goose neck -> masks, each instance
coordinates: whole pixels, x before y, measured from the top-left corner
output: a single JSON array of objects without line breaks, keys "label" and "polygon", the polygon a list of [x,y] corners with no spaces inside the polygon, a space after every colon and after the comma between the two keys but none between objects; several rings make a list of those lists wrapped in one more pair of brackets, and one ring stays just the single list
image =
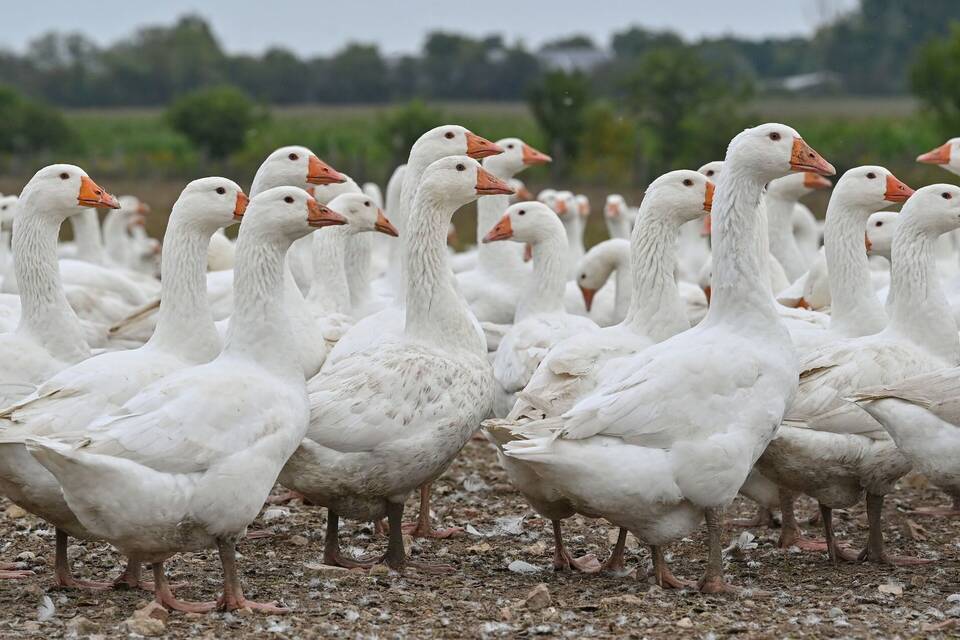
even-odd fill
[{"label": "goose neck", "polygon": [[313,234],[313,266],[314,276],[307,297],[307,302],[315,309],[324,314],[350,314],[350,292],[345,269],[346,244],[349,236],[348,226],[326,228],[321,232]]},{"label": "goose neck", "polygon": [[93,264],[102,265],[105,261],[97,211],[93,209],[86,209],[79,214],[71,216],[70,220],[73,231],[76,250],[76,258]]},{"label": "goose neck", "polygon": [[559,313],[564,311],[564,295],[567,279],[566,255],[567,249],[567,240],[565,234],[561,228],[554,227],[555,231],[547,232],[541,240],[532,244],[533,260],[533,273],[527,283],[526,291],[518,303],[515,313],[515,323],[537,313]]},{"label": "goose neck", "polygon": [[824,249],[826,258],[831,299],[831,329],[846,337],[869,335],[881,331],[886,324],[886,315],[879,298],[875,295],[871,279],[869,261],[864,246],[864,234],[870,211],[863,211],[839,202],[830,202],[827,210],[824,233]]},{"label": "goose neck", "polygon": [[371,298],[370,280],[372,249],[374,238],[373,233],[358,233],[348,237],[346,243],[347,252],[345,259],[347,280],[349,291],[350,310],[357,311],[364,307]]},{"label": "goose neck", "polygon": [[805,261],[799,249],[792,231],[792,213],[796,204],[796,200],[768,193],[766,197],[766,204],[770,252],[779,260],[791,282],[802,276],[805,271]]},{"label": "goose neck", "polygon": [[[523,252],[522,246],[512,242],[478,243],[478,263],[482,269],[507,276],[524,273]],[[479,241],[499,220],[510,205],[509,197],[505,195],[494,195],[480,198],[477,204],[478,219],[477,226],[477,237]]]},{"label": "goose neck", "polygon": [[128,241],[125,230],[126,222],[126,214],[122,213],[118,210],[110,210],[106,215],[103,224],[103,239],[106,252],[113,261],[118,264],[126,264],[127,258],[127,249]]},{"label": "goose neck", "polygon": [[655,214],[651,211],[642,210],[632,234],[631,244],[632,300],[626,316],[626,323],[639,333],[659,342],[690,327],[685,308],[680,297],[675,275],[678,239],[680,224],[668,211],[665,215]]}]

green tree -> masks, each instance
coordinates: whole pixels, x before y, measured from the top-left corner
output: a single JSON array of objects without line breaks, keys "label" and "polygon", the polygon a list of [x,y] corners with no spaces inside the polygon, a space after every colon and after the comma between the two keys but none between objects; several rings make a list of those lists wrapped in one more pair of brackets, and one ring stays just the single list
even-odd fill
[{"label": "green tree", "polygon": [[248,134],[265,116],[252,100],[239,89],[229,86],[221,86],[197,91],[177,99],[168,110],[166,115],[171,126],[212,157],[221,159],[242,148]]},{"label": "green tree", "polygon": [[405,163],[411,147],[423,133],[433,128],[444,124],[445,120],[444,114],[438,110],[430,107],[420,100],[414,100],[399,108],[392,110],[379,121],[377,128],[376,136],[382,146],[388,150],[394,165]]},{"label": "green tree", "polygon": [[550,152],[554,159],[553,168],[558,175],[563,175],[578,156],[581,137],[586,123],[585,112],[591,101],[588,79],[580,72],[570,73],[554,71],[545,74],[541,82],[534,86],[530,94],[529,101],[532,112],[540,128],[545,135]]},{"label": "green tree", "polygon": [[934,115],[938,125],[944,136],[956,136],[960,130],[960,25],[954,25],[948,37],[931,41],[921,49],[911,71],[911,85],[914,92]]},{"label": "green tree", "polygon": [[10,87],[0,86],[0,152],[17,153],[31,153],[61,148],[72,139],[72,132],[62,115],[57,111],[39,102],[26,98]]}]

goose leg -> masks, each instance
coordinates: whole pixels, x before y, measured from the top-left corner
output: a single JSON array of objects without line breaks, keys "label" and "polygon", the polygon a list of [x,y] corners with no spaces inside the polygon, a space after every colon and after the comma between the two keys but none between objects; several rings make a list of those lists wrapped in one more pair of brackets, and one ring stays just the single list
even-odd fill
[{"label": "goose leg", "polygon": [[605,561],[601,567],[601,571],[618,575],[625,573],[625,548],[627,536],[627,529],[621,527],[619,530],[618,538],[610,557]]},{"label": "goose leg", "polygon": [[323,559],[324,564],[349,568],[368,568],[377,562],[377,558],[365,558],[355,559],[344,557],[340,552],[338,536],[339,524],[339,515],[328,509],[327,516],[327,521]]},{"label": "goose leg", "polygon": [[595,573],[599,571],[601,567],[595,555],[589,554],[580,558],[575,558],[564,546],[562,537],[561,520],[552,520],[553,531],[555,542],[554,569],[558,571],[572,569],[586,573]]},{"label": "goose leg", "polygon": [[835,537],[833,529],[832,516],[832,508],[820,503],[819,508],[824,529],[826,543],[829,556],[835,567],[840,560],[851,562],[858,560],[858,555],[855,551],[840,546]]},{"label": "goose leg", "polygon": [[449,538],[463,532],[464,528],[454,527],[438,530],[433,530],[430,520],[430,505],[431,483],[426,483],[420,487],[420,506],[418,519],[416,523],[411,523],[402,525],[402,531],[411,535],[417,538]]},{"label": "goose leg", "polygon": [[275,603],[260,603],[248,600],[244,596],[237,571],[235,543],[222,540],[217,540],[218,551],[222,566],[224,579],[223,594],[216,604],[218,610],[229,611],[245,608],[273,613],[288,613],[290,609],[279,606]]},{"label": "goose leg", "polygon": [[934,562],[933,560],[886,554],[882,531],[882,512],[884,496],[872,494],[868,492],[866,498],[867,511],[869,527],[868,542],[867,547],[859,554],[859,560],[864,561],[894,565],[911,565],[926,564]]},{"label": "goose leg", "polygon": [[805,551],[825,551],[827,547],[825,541],[809,538],[803,536],[795,516],[794,508],[795,494],[780,486],[781,520],[781,532],[778,542],[779,549],[788,549],[793,546]]},{"label": "goose leg", "polygon": [[[154,562],[152,567],[154,578],[154,595],[155,601],[165,607],[175,610],[190,613],[205,613],[213,610],[217,604],[216,602],[187,602],[176,599],[166,578],[164,571],[162,562]],[[137,574],[139,574],[139,562],[137,562]]]},{"label": "goose leg", "polygon": [[77,579],[73,577],[68,556],[67,557],[68,536],[66,532],[58,528],[56,530],[55,555],[55,583],[57,587],[72,588],[83,588],[95,590],[104,590],[113,588],[113,583],[109,582],[93,581]]},{"label": "goose leg", "polygon": [[722,557],[722,546],[721,541],[723,512],[723,508],[708,508],[704,510],[708,539],[708,558],[705,572],[699,583],[699,590],[704,593],[738,593],[740,589],[729,584],[724,579]]},{"label": "goose leg", "polygon": [[387,566],[396,571],[402,573],[407,566],[428,573],[449,573],[454,571],[454,567],[448,565],[428,563],[410,560],[406,554],[403,542],[402,521],[404,505],[387,502],[387,514],[389,531],[388,536],[388,546],[387,551],[382,560]]},{"label": "goose leg", "polygon": [[697,587],[696,583],[679,579],[673,575],[665,561],[662,547],[658,545],[650,545],[650,549],[653,562],[653,576],[656,584],[662,588],[676,589],[693,588]]}]

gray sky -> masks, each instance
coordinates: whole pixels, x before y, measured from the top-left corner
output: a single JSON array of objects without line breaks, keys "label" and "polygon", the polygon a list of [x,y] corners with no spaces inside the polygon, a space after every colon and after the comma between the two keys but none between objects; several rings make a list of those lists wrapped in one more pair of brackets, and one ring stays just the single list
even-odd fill
[{"label": "gray sky", "polygon": [[223,46],[230,52],[259,52],[277,43],[304,55],[331,53],[350,41],[377,42],[386,54],[418,51],[426,32],[442,28],[476,36],[494,33],[504,34],[510,42],[521,40],[531,47],[558,36],[584,32],[603,45],[611,33],[635,24],[655,29],[670,28],[687,37],[729,34],[753,37],[810,33],[818,24],[838,11],[857,5],[855,0],[357,0],[260,0],[251,3],[240,0],[103,0],[81,3],[72,0],[4,1],[0,32],[0,47],[21,51],[29,40],[47,31],[79,31],[103,45],[130,34],[138,25],[168,23],[186,12],[198,13],[211,22]]}]

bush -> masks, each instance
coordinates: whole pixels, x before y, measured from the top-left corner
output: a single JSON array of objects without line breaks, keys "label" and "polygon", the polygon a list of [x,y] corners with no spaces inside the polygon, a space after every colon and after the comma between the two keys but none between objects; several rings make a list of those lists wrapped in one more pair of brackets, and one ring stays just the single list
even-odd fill
[{"label": "bush", "polygon": [[547,139],[549,152],[554,158],[553,167],[557,175],[564,175],[573,161],[578,157],[581,137],[586,124],[585,114],[590,101],[590,86],[587,78],[579,72],[570,74],[560,71],[554,71],[545,75],[540,83],[532,89],[529,101],[531,109],[537,122]]},{"label": "bush", "polygon": [[248,135],[254,127],[266,118],[266,113],[257,107],[247,95],[235,87],[222,86],[196,91],[177,99],[168,109],[167,118],[172,128],[181,133],[195,145],[214,158],[222,159],[243,148]]},{"label": "bush", "polygon": [[387,149],[395,165],[406,162],[411,148],[420,136],[427,131],[438,126],[445,124],[445,117],[442,112],[427,105],[422,100],[413,100],[404,106],[390,111],[379,121],[377,128],[377,138],[381,145]]},{"label": "bush", "polygon": [[17,153],[44,151],[61,148],[68,144],[72,138],[72,131],[60,112],[39,102],[26,98],[10,87],[0,86],[0,152]]},{"label": "bush", "polygon": [[914,92],[933,113],[944,137],[954,137],[960,129],[960,25],[954,25],[948,37],[931,41],[921,49],[911,70],[911,85]]}]

